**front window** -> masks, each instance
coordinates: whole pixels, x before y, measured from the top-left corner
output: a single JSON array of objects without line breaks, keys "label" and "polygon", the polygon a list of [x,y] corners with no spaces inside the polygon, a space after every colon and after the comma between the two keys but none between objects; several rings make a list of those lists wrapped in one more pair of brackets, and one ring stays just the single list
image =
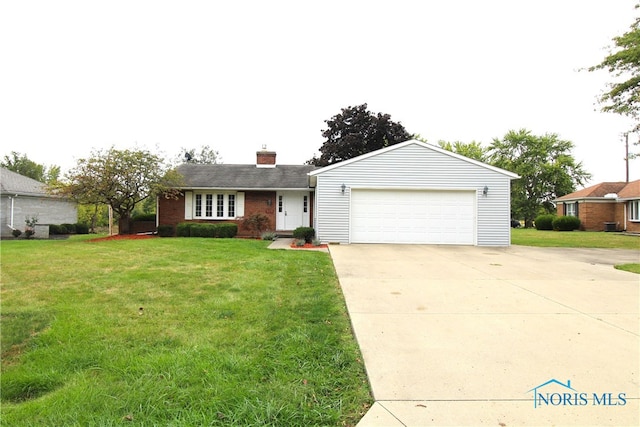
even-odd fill
[{"label": "front window", "polygon": [[565,204],[565,215],[568,216],[577,216],[577,203],[567,203],[569,204]]},{"label": "front window", "polygon": [[199,193],[194,195],[195,218],[210,219],[235,219],[237,206],[236,205],[236,194],[222,193]]},{"label": "front window", "polygon": [[636,221],[640,221],[640,200],[631,200],[633,201],[629,201],[629,220]]}]

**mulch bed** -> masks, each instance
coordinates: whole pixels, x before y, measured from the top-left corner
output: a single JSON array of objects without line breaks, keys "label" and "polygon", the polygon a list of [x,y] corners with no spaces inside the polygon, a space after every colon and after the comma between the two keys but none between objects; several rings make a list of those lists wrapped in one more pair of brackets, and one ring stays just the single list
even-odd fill
[{"label": "mulch bed", "polygon": [[136,240],[156,238],[158,237],[155,235],[114,235],[110,236],[102,237],[86,240],[89,242],[106,241],[119,240]]}]

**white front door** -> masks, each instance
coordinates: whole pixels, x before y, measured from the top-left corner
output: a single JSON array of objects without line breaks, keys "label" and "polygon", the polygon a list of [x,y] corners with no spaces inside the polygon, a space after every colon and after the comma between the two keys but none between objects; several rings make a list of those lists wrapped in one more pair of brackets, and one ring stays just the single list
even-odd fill
[{"label": "white front door", "polygon": [[276,230],[293,230],[302,226],[309,226],[309,219],[310,199],[309,192],[278,192],[276,203]]}]

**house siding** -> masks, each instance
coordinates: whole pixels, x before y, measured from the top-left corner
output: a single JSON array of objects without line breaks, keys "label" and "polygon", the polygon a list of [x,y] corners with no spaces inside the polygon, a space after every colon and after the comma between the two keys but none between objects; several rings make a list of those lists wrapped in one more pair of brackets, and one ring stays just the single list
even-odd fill
[{"label": "house siding", "polygon": [[[316,228],[318,237],[325,242],[349,243],[349,216],[351,188],[446,190],[475,190],[477,195],[476,244],[484,246],[506,246],[510,244],[510,180],[508,176],[472,163],[415,144],[411,144],[400,148],[382,153],[317,174],[316,201]],[[486,184],[489,189],[488,196],[482,196],[482,190]],[[346,187],[345,194],[340,190],[343,183]]]},{"label": "house siding", "polygon": [[[38,225],[47,225],[69,223],[76,223],[78,219],[76,203],[65,199],[52,197],[23,196],[14,197],[13,216],[13,227],[24,231],[26,225],[25,220],[26,217],[37,216],[38,220]],[[10,236],[12,231],[10,227],[11,217],[11,201],[10,197],[3,195],[1,199],[0,213],[2,225],[2,230],[1,235],[4,237]]]}]

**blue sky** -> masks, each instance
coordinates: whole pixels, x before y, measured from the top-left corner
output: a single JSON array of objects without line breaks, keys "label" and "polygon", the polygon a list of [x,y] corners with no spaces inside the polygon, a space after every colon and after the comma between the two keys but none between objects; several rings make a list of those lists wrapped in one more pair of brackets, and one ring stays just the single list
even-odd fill
[{"label": "blue sky", "polygon": [[[177,157],[181,147],[196,148],[206,144],[219,151],[224,163],[252,163],[263,144],[278,153],[278,164],[300,164],[313,156],[321,145],[325,121],[347,106],[368,103],[371,111],[388,113],[408,129],[435,143],[439,140],[488,143],[512,129],[526,128],[537,134],[552,132],[575,143],[574,155],[593,176],[591,183],[624,180],[624,147],[621,134],[632,125],[626,118],[600,112],[595,98],[615,78],[606,72],[579,71],[602,61],[613,38],[628,29],[637,13],[632,0],[577,0],[522,2],[503,0],[467,1],[272,1],[214,2],[120,1],[100,2],[64,1],[4,2],[0,15],[0,136],[2,156],[15,150],[40,163],[61,165],[64,171],[94,148],[138,147],[156,150],[170,158]],[[631,162],[631,179],[640,179],[639,159]]]}]

